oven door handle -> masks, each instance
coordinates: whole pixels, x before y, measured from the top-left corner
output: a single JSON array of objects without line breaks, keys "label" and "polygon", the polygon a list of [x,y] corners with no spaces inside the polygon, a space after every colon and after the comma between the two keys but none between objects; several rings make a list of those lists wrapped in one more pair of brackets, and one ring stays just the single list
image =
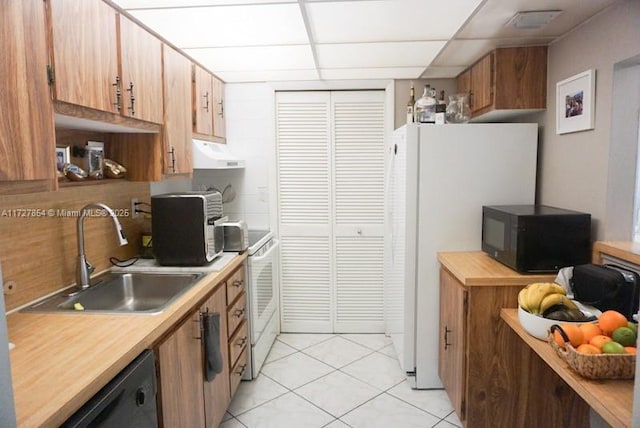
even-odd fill
[{"label": "oven door handle", "polygon": [[266,253],[260,256],[250,256],[251,260],[251,262],[260,262],[267,258],[271,256],[272,252],[274,252],[280,244],[279,240],[273,239],[273,244]]}]

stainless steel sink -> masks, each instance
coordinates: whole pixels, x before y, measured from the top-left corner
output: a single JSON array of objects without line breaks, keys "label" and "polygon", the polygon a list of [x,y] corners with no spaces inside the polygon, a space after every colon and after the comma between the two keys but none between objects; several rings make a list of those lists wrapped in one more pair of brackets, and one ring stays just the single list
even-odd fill
[{"label": "stainless steel sink", "polygon": [[205,274],[201,273],[116,273],[110,272],[98,276],[92,279],[90,288],[84,290],[68,289],[22,310],[29,312],[58,312],[62,311],[90,313],[138,313],[153,314],[162,312],[167,306],[194,285]]}]

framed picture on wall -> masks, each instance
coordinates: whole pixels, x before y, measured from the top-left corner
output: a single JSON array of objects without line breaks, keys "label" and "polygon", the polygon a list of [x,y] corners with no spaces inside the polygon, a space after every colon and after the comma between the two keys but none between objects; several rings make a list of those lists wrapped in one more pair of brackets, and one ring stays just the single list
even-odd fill
[{"label": "framed picture on wall", "polygon": [[561,134],[594,129],[595,97],[595,70],[591,69],[573,76],[557,83],[556,88],[556,133]]}]

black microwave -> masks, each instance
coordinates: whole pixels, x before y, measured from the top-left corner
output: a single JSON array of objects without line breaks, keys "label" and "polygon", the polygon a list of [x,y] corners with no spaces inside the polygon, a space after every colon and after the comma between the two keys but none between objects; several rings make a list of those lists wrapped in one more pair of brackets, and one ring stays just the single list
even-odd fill
[{"label": "black microwave", "polygon": [[590,214],[542,205],[506,205],[504,206],[483,206],[482,229],[482,250],[494,259],[519,272],[525,273],[546,272],[556,272],[563,267],[589,263],[591,258],[591,218]]}]

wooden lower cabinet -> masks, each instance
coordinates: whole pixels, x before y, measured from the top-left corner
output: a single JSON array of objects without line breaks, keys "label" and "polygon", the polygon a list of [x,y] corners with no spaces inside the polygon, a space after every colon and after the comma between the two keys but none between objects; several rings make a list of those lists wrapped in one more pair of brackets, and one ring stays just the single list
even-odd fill
[{"label": "wooden lower cabinet", "polygon": [[[214,293],[171,334],[156,348],[159,370],[159,398],[161,427],[178,427],[193,428],[204,427],[211,428],[219,425],[230,401],[229,373],[226,316],[226,284],[220,283]],[[201,314],[207,311],[220,314],[220,347],[224,364],[222,372],[216,375],[213,381],[206,382],[204,370],[204,353],[201,336]]]},{"label": "wooden lower cabinet", "polygon": [[466,382],[465,374],[466,362],[465,354],[466,308],[467,294],[465,289],[446,270],[441,269],[440,276],[440,307],[448,310],[441,312],[440,320],[439,341],[440,356],[439,361],[439,375],[445,388],[449,393],[451,402],[460,418],[464,419],[465,411],[464,386]]},{"label": "wooden lower cabinet", "polygon": [[[565,382],[551,370],[540,370],[545,363],[525,345],[500,317],[500,309],[505,308],[517,308],[517,294],[527,283],[552,281],[555,275],[521,275],[490,259],[482,253],[440,253],[440,290],[439,375],[456,413],[466,427],[573,427],[586,426],[583,403]],[[465,277],[463,282],[457,278],[464,275],[465,268],[467,272],[476,272]],[[575,410],[574,421],[567,414],[567,409]]]},{"label": "wooden lower cabinet", "polygon": [[[217,284],[212,294],[185,319],[161,342],[155,347],[158,361],[158,375],[159,393],[158,397],[160,426],[168,428],[182,427],[187,428],[213,428],[218,427],[247,367],[248,324],[246,318],[246,294],[244,288],[245,268],[242,264],[224,280]],[[204,350],[201,329],[201,314],[206,313],[220,313],[220,347],[223,364],[223,370],[210,382],[205,381],[204,358]],[[228,300],[227,289],[237,291],[233,300]]]}]

